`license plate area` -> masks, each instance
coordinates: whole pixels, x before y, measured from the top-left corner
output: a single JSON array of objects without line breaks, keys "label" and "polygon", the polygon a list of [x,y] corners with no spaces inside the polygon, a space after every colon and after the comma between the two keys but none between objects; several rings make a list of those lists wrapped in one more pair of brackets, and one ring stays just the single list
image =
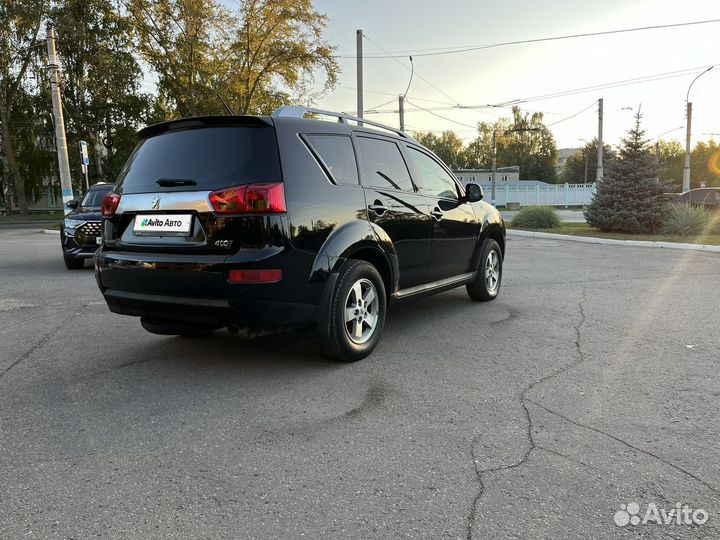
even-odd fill
[{"label": "license plate area", "polygon": [[182,236],[186,237],[191,235],[193,218],[192,214],[139,214],[135,216],[133,226],[133,233],[137,236]]}]

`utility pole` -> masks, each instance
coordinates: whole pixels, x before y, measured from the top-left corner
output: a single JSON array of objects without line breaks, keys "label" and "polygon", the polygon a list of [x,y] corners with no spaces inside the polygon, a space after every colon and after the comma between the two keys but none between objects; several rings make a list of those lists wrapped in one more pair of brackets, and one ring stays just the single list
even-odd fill
[{"label": "utility pole", "polygon": [[47,30],[48,70],[52,100],[59,174],[60,178],[64,213],[68,214],[70,210],[65,204],[73,199],[73,192],[71,180],[64,122],[59,84],[59,67],[55,45],[55,35],[53,27],[48,25]]},{"label": "utility pole", "polygon": [[404,95],[399,95],[399,119],[400,131],[405,131],[404,110]]},{"label": "utility pole", "polygon": [[686,105],[687,109],[686,140],[686,145],[684,163],[683,177],[682,192],[684,193],[690,190],[691,164],[690,166],[691,148],[691,130],[692,108],[692,103],[688,101]]},{"label": "utility pole", "polygon": [[603,98],[598,99],[598,151],[596,175],[596,182],[600,182],[604,176],[603,163]]},{"label": "utility pole", "polygon": [[493,129],[493,146],[492,165],[491,188],[491,202],[492,206],[496,206],[496,180],[497,158],[497,129]]},{"label": "utility pole", "polygon": [[359,28],[356,32],[357,60],[356,58],[357,68],[357,118],[363,118],[364,105],[363,102],[363,31]]},{"label": "utility pole", "polygon": [[690,190],[691,170],[690,166],[691,148],[691,131],[692,109],[692,104],[689,100],[689,94],[694,83],[703,75],[712,70],[714,66],[710,66],[693,79],[688,88],[686,96],[686,111],[687,115],[686,134],[686,146],[684,166],[682,192],[684,193]]}]

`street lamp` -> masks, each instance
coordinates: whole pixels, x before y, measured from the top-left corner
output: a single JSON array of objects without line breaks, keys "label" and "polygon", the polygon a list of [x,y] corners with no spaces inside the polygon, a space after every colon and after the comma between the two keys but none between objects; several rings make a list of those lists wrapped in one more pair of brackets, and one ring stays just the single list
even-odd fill
[{"label": "street lamp", "polygon": [[690,162],[691,128],[692,110],[692,104],[689,100],[689,93],[694,83],[703,75],[712,70],[714,66],[711,66],[695,77],[688,87],[686,98],[686,111],[687,115],[686,130],[686,147],[682,189],[683,193],[690,190],[690,179],[691,175]]},{"label": "street lamp", "polygon": [[582,150],[585,155],[585,160],[584,179],[584,183],[587,184],[588,182],[588,177],[589,155],[589,149],[590,143],[586,140],[581,138],[577,140],[584,142],[586,147]]}]

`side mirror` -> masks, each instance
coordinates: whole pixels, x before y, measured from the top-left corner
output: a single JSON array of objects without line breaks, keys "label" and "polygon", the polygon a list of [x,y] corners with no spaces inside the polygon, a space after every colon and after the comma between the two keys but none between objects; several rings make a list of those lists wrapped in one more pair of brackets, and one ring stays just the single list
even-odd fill
[{"label": "side mirror", "polygon": [[70,209],[76,209],[78,206],[79,205],[79,201],[77,200],[71,200],[66,203],[65,206]]},{"label": "side mirror", "polygon": [[465,186],[466,194],[466,198],[468,202],[477,202],[483,199],[484,195],[482,188],[480,185],[473,183],[469,183]]}]

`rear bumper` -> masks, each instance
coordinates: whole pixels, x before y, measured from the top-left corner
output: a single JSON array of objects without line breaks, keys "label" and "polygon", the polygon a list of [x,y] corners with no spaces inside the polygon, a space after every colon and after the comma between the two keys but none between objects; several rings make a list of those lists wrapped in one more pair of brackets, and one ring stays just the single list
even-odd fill
[{"label": "rear bumper", "polygon": [[186,322],[217,326],[236,326],[261,328],[302,327],[311,323],[315,313],[315,305],[271,301],[211,298],[194,298],[122,291],[114,289],[104,289],[103,294],[110,310],[115,313],[155,320]]}]

